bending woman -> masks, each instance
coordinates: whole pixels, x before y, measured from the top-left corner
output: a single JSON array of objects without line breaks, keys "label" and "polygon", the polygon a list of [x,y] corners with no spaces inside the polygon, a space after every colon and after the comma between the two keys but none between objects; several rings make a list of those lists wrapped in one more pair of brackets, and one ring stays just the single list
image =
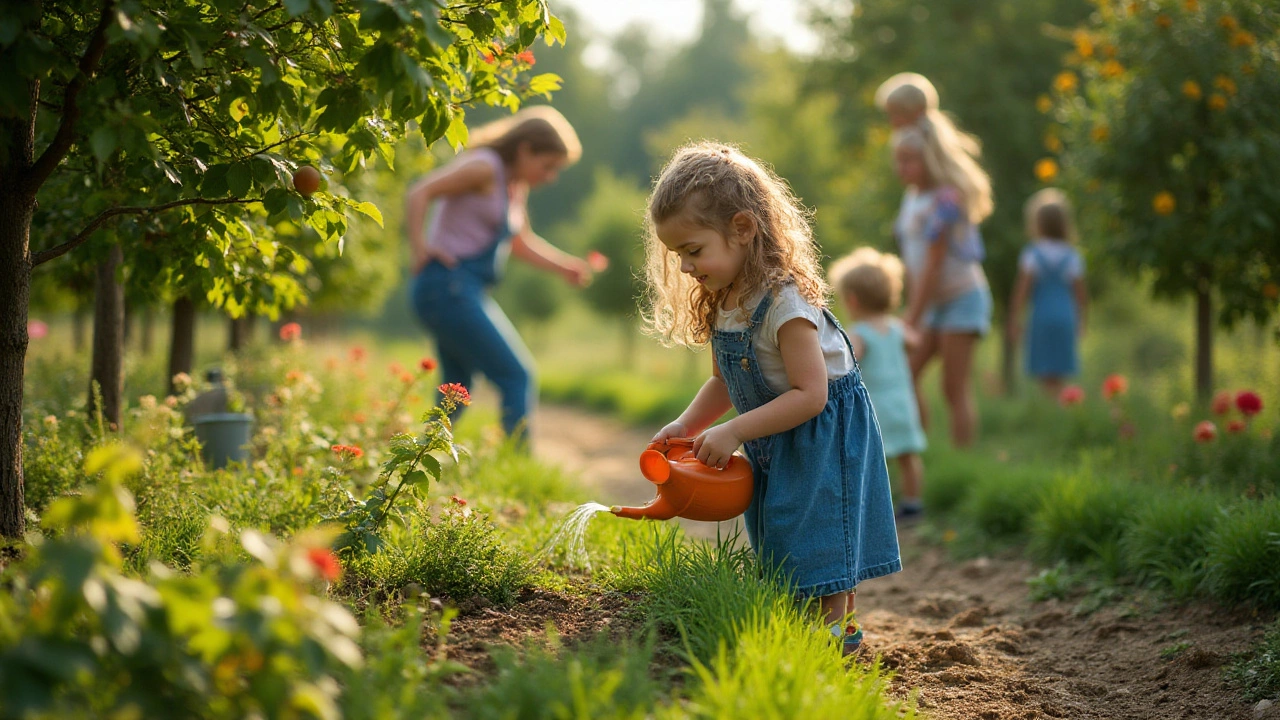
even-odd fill
[{"label": "bending woman", "polygon": [[[509,435],[525,438],[527,417],[537,397],[532,358],[513,325],[488,292],[500,277],[509,253],[537,268],[558,273],[575,286],[585,286],[592,276],[587,262],[554,247],[531,230],[526,208],[529,189],[555,180],[560,170],[580,158],[581,148],[575,132],[561,114],[548,106],[535,106],[473,131],[471,146],[443,168],[431,173],[410,188],[406,198],[406,223],[413,259],[412,305],[424,326],[435,337],[444,381],[470,387],[477,371],[500,389],[502,426]],[[435,205],[430,227],[424,232],[427,209]]]}]

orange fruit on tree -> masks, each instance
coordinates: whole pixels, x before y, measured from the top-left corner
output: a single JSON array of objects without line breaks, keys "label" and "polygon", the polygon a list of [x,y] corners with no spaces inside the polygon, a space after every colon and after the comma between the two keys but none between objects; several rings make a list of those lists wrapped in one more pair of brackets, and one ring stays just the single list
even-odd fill
[{"label": "orange fruit on tree", "polygon": [[298,168],[294,173],[292,178],[294,187],[299,193],[305,197],[311,196],[315,191],[319,189],[322,177],[319,171],[310,165],[305,165]]}]

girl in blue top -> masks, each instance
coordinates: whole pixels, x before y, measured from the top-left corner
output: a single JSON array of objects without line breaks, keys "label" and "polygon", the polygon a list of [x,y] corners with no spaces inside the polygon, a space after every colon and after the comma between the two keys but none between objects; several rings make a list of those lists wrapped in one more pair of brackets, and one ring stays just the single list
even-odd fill
[{"label": "girl in blue top", "polygon": [[[887,469],[876,419],[849,340],[827,307],[828,292],[807,215],[781,179],[734,148],[709,141],[680,148],[661,174],[649,202],[650,239],[646,244],[647,305],[644,315],[647,328],[665,343],[712,347],[712,374],[686,410],[656,434],[654,440],[694,436],[698,460],[721,469],[744,443],[754,474],[753,499],[743,518],[751,545],[763,563],[777,568],[802,597],[816,598],[832,634],[842,638],[846,654],[857,649],[862,632],[852,621],[854,589],[859,582],[901,570]],[[739,413],[732,420],[712,427],[731,407]]]},{"label": "girl in blue top", "polygon": [[921,491],[924,470],[921,455],[928,443],[920,421],[907,351],[918,346],[920,336],[892,314],[900,306],[903,284],[903,264],[897,257],[865,246],[833,264],[830,275],[846,309],[853,320],[851,340],[862,371],[863,378],[872,399],[881,431],[886,458],[897,458],[901,480],[901,495],[897,515],[900,520],[917,517],[922,512]]},{"label": "girl in blue top", "polygon": [[1032,241],[1019,257],[1019,271],[1010,307],[1009,333],[1015,347],[1020,341],[1020,315],[1030,295],[1032,310],[1027,333],[1026,366],[1028,374],[1038,379],[1047,392],[1056,396],[1067,378],[1078,373],[1078,337],[1083,333],[1088,296],[1084,280],[1084,261],[1073,245],[1075,234],[1069,202],[1060,190],[1049,188],[1036,193],[1028,202],[1025,210],[1028,234]]}]

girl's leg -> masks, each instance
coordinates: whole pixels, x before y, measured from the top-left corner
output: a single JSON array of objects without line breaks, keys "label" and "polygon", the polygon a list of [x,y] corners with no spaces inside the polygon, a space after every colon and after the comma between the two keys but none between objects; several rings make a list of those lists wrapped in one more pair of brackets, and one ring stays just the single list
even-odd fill
[{"label": "girl's leg", "polygon": [[911,505],[919,508],[921,500],[923,473],[923,461],[919,454],[908,453],[899,456],[898,461],[902,478],[902,498],[904,508]]},{"label": "girl's leg", "polygon": [[976,434],[977,414],[972,396],[970,375],[974,347],[979,336],[975,333],[942,333],[939,343],[943,366],[943,389],[950,413],[952,442],[956,448],[969,447],[973,442]]},{"label": "girl's leg", "polygon": [[924,330],[921,335],[921,342],[910,355],[910,365],[914,386],[919,416],[922,428],[928,430],[928,419],[927,404],[922,390],[921,381],[924,370],[938,351],[938,332],[930,330]]},{"label": "girl's leg", "polygon": [[1057,397],[1064,385],[1064,381],[1061,377],[1049,376],[1045,376],[1040,378],[1041,385],[1046,394],[1053,398]]}]

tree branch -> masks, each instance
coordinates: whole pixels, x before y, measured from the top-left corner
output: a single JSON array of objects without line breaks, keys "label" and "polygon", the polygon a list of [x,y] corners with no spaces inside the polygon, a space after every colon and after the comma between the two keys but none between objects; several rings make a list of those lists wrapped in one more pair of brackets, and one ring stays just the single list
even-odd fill
[{"label": "tree branch", "polygon": [[32,268],[63,255],[84,243],[100,226],[113,217],[121,215],[150,215],[176,207],[200,204],[205,205],[222,205],[255,202],[260,202],[255,198],[223,198],[219,199],[201,198],[192,198],[169,202],[155,206],[121,206],[110,208],[97,216],[83,229],[69,240],[54,247],[32,255]]},{"label": "tree branch", "polygon": [[99,21],[90,38],[85,52],[79,62],[77,75],[68,83],[64,93],[63,110],[61,121],[54,137],[50,144],[35,162],[22,181],[28,192],[34,193],[42,186],[73,145],[79,116],[78,95],[90,78],[95,74],[107,45],[106,32],[110,25],[114,0],[104,0]]}]

